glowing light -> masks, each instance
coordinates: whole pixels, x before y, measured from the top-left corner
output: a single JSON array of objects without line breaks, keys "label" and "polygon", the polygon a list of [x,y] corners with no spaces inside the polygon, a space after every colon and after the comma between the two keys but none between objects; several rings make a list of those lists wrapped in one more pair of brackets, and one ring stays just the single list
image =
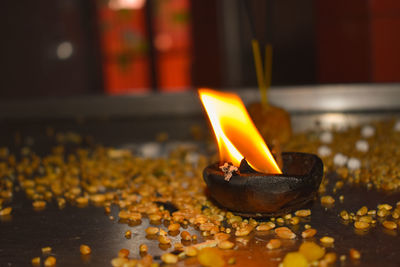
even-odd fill
[{"label": "glowing light", "polygon": [[74,51],[74,48],[71,42],[66,41],[61,43],[57,46],[56,52],[57,56],[60,60],[65,60],[71,57]]},{"label": "glowing light", "polygon": [[236,94],[230,93],[223,93],[208,89],[199,89],[199,95],[211,123],[218,144],[220,159],[221,163],[230,162],[235,166],[239,166],[242,159],[245,158],[251,167],[257,171],[265,173],[278,174],[282,173],[263,139],[257,130],[240,98]]},{"label": "glowing light", "polygon": [[112,9],[116,10],[125,9],[140,9],[144,7],[145,3],[146,0],[110,0],[108,6]]}]

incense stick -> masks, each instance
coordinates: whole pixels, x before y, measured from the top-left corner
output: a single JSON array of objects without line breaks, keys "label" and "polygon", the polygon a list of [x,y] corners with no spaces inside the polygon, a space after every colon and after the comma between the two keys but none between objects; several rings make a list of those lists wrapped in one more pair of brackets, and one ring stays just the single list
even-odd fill
[{"label": "incense stick", "polygon": [[252,39],[256,39],[255,28],[254,22],[251,15],[250,1],[248,0],[243,0],[240,2],[242,2],[245,12],[245,14],[247,17],[249,23],[250,29],[250,31]]},{"label": "incense stick", "polygon": [[252,46],[254,61],[256,71],[258,86],[260,91],[261,97],[261,101],[263,105],[267,105],[267,99],[265,77],[264,79],[261,57],[260,49],[258,41],[254,38],[252,41]]},{"label": "incense stick", "polygon": [[273,49],[271,44],[267,44],[265,47],[265,88],[266,86],[265,92],[267,99],[266,98],[266,103],[268,103],[268,98],[267,93],[270,87],[271,87],[272,73],[272,63]]},{"label": "incense stick", "polygon": [[265,72],[264,74],[262,63],[260,48],[259,43],[256,37],[255,30],[254,22],[251,15],[250,4],[248,0],[243,0],[242,2],[249,22],[251,35],[252,35],[252,49],[257,78],[257,81],[261,97],[261,101],[264,107],[268,105],[267,91],[270,87],[271,83],[272,57],[272,47],[269,43],[266,47],[265,64]]}]

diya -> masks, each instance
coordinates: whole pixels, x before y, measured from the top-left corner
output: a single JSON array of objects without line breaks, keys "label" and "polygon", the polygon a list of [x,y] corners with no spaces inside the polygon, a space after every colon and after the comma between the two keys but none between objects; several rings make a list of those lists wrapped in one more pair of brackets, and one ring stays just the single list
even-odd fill
[{"label": "diya", "polygon": [[205,168],[203,172],[203,177],[207,185],[210,196],[221,206],[239,215],[250,217],[257,217],[274,216],[294,211],[313,199],[317,194],[323,175],[323,164],[321,159],[313,154],[293,152],[285,152],[280,155],[282,166],[279,167],[270,151],[251,120],[240,98],[235,94],[218,92],[208,89],[200,89],[199,94],[211,123],[217,140],[220,157],[220,161]]}]

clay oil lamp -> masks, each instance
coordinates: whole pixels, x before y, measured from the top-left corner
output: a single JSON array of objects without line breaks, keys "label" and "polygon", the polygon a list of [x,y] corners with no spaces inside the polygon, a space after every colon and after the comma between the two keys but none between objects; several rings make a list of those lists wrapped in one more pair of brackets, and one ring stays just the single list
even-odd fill
[{"label": "clay oil lamp", "polygon": [[235,94],[215,91],[208,89],[199,89],[199,95],[211,123],[218,144],[220,161],[205,168],[203,172],[203,177],[207,185],[210,196],[219,205],[237,214],[250,217],[257,217],[274,216],[296,210],[313,199],[317,192],[323,176],[323,164],[320,158],[312,154],[293,152],[281,153],[282,165],[280,169],[272,154],[251,120],[241,99]]}]

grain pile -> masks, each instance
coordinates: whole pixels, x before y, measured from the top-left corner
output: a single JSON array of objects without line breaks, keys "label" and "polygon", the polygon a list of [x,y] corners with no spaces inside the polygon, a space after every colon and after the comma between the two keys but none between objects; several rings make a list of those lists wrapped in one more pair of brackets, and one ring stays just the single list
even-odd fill
[{"label": "grain pile", "polygon": [[[247,248],[255,236],[267,233],[271,237],[262,244],[266,252],[280,251],[277,262],[285,266],[306,266],[313,264],[328,266],[338,261],[362,260],[363,254],[354,247],[346,254],[338,255],[335,249],[335,238],[318,232],[318,225],[313,225],[311,209],[303,209],[281,217],[262,220],[243,218],[216,206],[205,194],[206,186],[202,178],[202,170],[211,163],[210,157],[197,154],[193,162],[193,151],[178,148],[167,158],[147,159],[136,156],[129,151],[99,146],[88,148],[78,148],[67,154],[65,144],[60,144],[52,149],[51,153],[41,157],[27,147],[23,148],[20,156],[11,155],[7,148],[0,148],[0,216],[9,216],[12,212],[14,186],[20,188],[32,202],[32,209],[44,210],[54,199],[60,210],[69,204],[84,208],[90,205],[103,206],[106,214],[110,214],[111,208],[118,207],[118,218],[109,217],[131,225],[138,225],[147,220],[151,225],[145,231],[148,243],[139,245],[140,258],[131,258],[127,249],[116,251],[116,257],[110,260],[111,266],[156,266],[160,263],[154,260],[149,249],[149,243],[157,242],[166,251],[160,258],[164,263],[173,264],[192,258],[203,266],[220,266],[237,264],[239,259],[234,252]],[[328,186],[331,181],[326,177],[320,189],[319,203],[326,208],[347,200],[339,191],[345,186],[358,185],[378,190],[391,191],[400,191],[400,132],[395,129],[394,121],[331,132],[310,132],[296,135],[284,150],[318,153],[323,159],[327,173],[334,172],[340,176],[332,188]],[[345,222],[351,227],[364,231],[374,227],[382,227],[391,231],[398,231],[400,212],[400,202],[392,203],[380,203],[377,207],[354,206],[352,210],[343,210],[337,214],[337,223]],[[96,253],[94,246],[83,245],[76,250],[83,255]],[[45,266],[54,266],[57,258],[50,256],[44,262]],[[196,229],[198,234],[192,234],[185,230],[189,227]],[[125,238],[132,238],[131,230],[124,232]],[[31,260],[34,265],[40,264],[40,257]],[[171,236],[179,236],[179,242],[173,242]],[[167,209],[168,205],[173,206],[175,210]]]}]

